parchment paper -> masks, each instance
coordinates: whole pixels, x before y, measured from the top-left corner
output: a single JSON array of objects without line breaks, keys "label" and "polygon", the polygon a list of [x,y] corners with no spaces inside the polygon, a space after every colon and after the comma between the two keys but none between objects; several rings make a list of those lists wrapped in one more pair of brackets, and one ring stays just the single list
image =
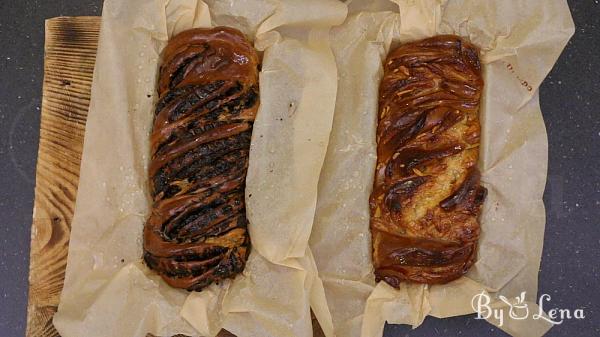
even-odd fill
[{"label": "parchment paper", "polygon": [[[512,299],[525,290],[530,312],[536,313],[537,279],[543,241],[545,214],[542,200],[547,170],[547,137],[539,105],[538,88],[575,30],[566,0],[533,1],[523,0],[482,1],[478,0],[420,0],[368,1],[350,2],[348,17],[344,24],[331,30],[331,38],[339,75],[335,116],[328,149],[319,185],[317,210],[310,243],[323,284],[336,336],[350,337],[355,336],[369,337],[382,336],[385,321],[418,327],[428,314],[440,318],[473,313],[471,302],[474,295],[486,291],[494,297],[502,295]],[[382,76],[382,62],[390,48],[400,43],[444,33],[463,35],[482,48],[484,68],[485,86],[481,110],[482,136],[480,164],[483,183],[489,191],[481,217],[482,234],[477,262],[465,277],[448,284],[432,286],[404,284],[397,290],[382,282],[376,285],[373,279],[368,199],[371,189],[376,159],[375,131],[379,82]],[[502,329],[511,335],[533,337],[542,335],[552,326],[542,320],[510,320],[505,309]],[[502,308],[502,302],[494,299],[492,305]]]},{"label": "parchment paper", "polygon": [[[66,276],[59,309],[54,318],[54,324],[62,337],[99,336],[144,336],[148,333],[164,336],[178,334],[213,336],[223,327],[240,336],[312,336],[310,309],[311,304],[325,331],[331,334],[333,330],[322,287],[308,243],[316,205],[318,179],[326,150],[332,123],[338,74],[329,44],[329,27],[343,23],[347,6],[335,0],[216,0],[204,2],[197,0],[105,0],[102,24],[84,145],[77,202],[72,228]],[[152,121],[156,79],[161,51],[171,35],[186,29],[212,25],[226,25],[238,28],[253,38],[258,49],[264,51],[260,81],[261,103],[253,133],[246,196],[253,248],[243,275],[199,293],[191,293],[171,288],[141,262],[141,231],[149,211],[148,179],[147,174],[150,126]]]}]

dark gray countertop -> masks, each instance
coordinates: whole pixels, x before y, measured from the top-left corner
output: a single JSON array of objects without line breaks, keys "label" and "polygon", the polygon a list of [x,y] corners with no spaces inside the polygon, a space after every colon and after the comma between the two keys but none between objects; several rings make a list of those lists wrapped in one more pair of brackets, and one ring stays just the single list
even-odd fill
[{"label": "dark gray countertop", "polygon": [[[544,251],[540,272],[539,294],[546,293],[552,296],[550,307],[565,308],[584,308],[586,317],[582,320],[569,320],[551,330],[546,336],[600,336],[600,90],[600,5],[598,0],[570,0],[570,5],[577,29],[575,34],[553,70],[541,87],[541,104],[546,123],[550,145],[548,181],[544,198],[547,209],[547,220]],[[0,252],[0,336],[23,336],[25,331],[30,230],[34,191],[34,181],[38,142],[43,71],[44,19],[59,16],[100,15],[102,0],[27,0],[11,1],[3,0],[0,4],[0,77],[0,184],[0,213],[2,217]],[[385,336],[507,336],[502,332],[485,322],[468,316],[441,320],[429,317],[417,331],[404,326],[387,326]]]}]

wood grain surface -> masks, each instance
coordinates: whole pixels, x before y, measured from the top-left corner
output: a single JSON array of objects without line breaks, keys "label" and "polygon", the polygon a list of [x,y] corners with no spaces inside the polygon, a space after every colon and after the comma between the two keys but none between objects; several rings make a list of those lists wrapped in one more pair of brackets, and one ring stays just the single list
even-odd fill
[{"label": "wood grain surface", "polygon": [[[58,17],[46,21],[44,75],[40,133],[36,178],[35,196],[31,237],[28,316],[26,337],[54,337],[59,336],[52,323],[52,318],[57,309],[64,280],[70,231],[78,185],[80,163],[92,81],[101,17]],[[320,337],[324,335],[313,315],[314,337]],[[217,337],[236,337],[223,329]]]},{"label": "wood grain surface", "polygon": [[100,21],[98,17],[63,17],[46,20],[45,60],[39,148],[38,153],[35,194],[31,240],[27,337],[40,337],[59,336],[52,324],[52,317],[57,308],[64,279],[70,230],[79,178],[79,170],[95,59]]}]

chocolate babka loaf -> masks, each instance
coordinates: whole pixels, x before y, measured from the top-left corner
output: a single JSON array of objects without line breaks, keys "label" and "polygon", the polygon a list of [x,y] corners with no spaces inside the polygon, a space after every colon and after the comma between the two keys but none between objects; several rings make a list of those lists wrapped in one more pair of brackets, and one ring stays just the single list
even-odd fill
[{"label": "chocolate babka loaf", "polygon": [[390,53],[384,64],[384,76],[379,89],[379,110],[377,134],[377,163],[375,181],[370,199],[373,258],[376,280],[383,280],[395,288],[402,282],[444,283],[458,278],[466,272],[474,262],[480,230],[478,220],[481,207],[486,195],[486,189],[480,186],[480,176],[477,166],[480,137],[479,108],[483,84],[478,48],[456,36],[438,36],[400,46]]},{"label": "chocolate babka loaf", "polygon": [[153,201],[151,214],[145,225],[143,241],[145,263],[173,287],[196,291],[225,278],[232,278],[243,270],[250,248],[245,207],[244,192],[252,127],[259,104],[258,77],[259,60],[256,52],[242,33],[232,28],[218,27],[210,29],[193,29],[181,33],[171,39],[163,52],[163,60],[159,75],[158,88],[159,99],[156,106],[151,139],[151,159],[149,167],[150,190]]}]

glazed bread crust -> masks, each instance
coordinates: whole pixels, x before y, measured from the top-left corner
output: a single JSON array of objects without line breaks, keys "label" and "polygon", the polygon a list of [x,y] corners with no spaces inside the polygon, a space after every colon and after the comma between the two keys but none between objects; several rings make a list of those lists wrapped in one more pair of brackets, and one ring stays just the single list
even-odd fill
[{"label": "glazed bread crust", "polygon": [[478,48],[456,36],[445,35],[405,44],[389,53],[384,65],[384,76],[379,89],[379,109],[377,133],[377,164],[373,189],[370,199],[371,221],[370,225],[373,241],[373,258],[376,280],[383,280],[395,288],[402,282],[445,283],[463,276],[474,262],[480,230],[478,218],[487,190],[480,185],[480,175],[476,165],[478,160],[480,136],[479,107],[483,84]]},{"label": "glazed bread crust", "polygon": [[244,191],[252,127],[259,104],[258,81],[259,60],[256,52],[241,32],[227,27],[218,27],[209,29],[196,29],[185,31],[172,38],[163,52],[163,62],[160,69],[158,88],[159,99],[156,107],[153,127],[150,138],[151,158],[149,168],[150,188],[153,204],[150,216],[145,224],[143,242],[145,263],[173,287],[198,291],[212,283],[227,278],[232,278],[244,269],[250,246],[245,209]]}]

